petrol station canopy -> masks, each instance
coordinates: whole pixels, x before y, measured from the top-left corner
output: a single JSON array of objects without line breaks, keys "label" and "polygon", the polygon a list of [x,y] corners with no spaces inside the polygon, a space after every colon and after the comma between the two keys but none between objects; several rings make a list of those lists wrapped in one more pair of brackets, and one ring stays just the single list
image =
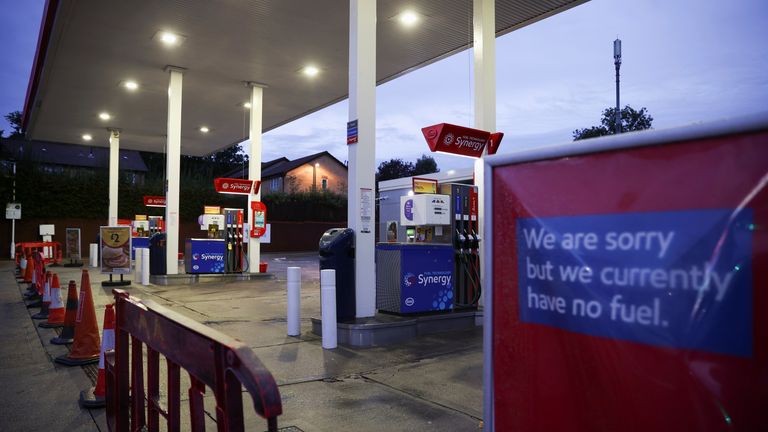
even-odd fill
[{"label": "petrol station canopy", "polygon": [[[344,0],[192,1],[156,1],[48,0],[24,109],[24,125],[29,139],[83,144],[83,134],[93,135],[91,145],[108,146],[106,128],[119,128],[122,148],[162,152],[166,143],[168,73],[163,71],[167,65],[184,68],[181,153],[198,156],[206,155],[248,138],[248,116],[243,105],[251,94],[244,82],[251,81],[266,85],[263,107],[263,129],[264,133],[348,97],[349,2]],[[472,0],[379,0],[377,7],[377,81],[378,85],[472,46]],[[496,36],[500,36],[580,4],[587,0],[496,0]],[[400,14],[406,9],[416,12],[419,22],[408,29],[400,23]],[[161,41],[163,32],[170,32],[178,36],[175,44],[169,47]],[[315,66],[319,73],[309,78],[304,67]],[[133,92],[124,87],[130,81],[139,86]],[[109,119],[99,118],[100,113],[109,113]]]}]

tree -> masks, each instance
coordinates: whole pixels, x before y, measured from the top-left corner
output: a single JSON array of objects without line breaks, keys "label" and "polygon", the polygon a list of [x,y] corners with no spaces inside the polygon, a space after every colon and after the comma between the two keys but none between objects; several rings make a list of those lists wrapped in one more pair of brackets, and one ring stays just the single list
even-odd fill
[{"label": "tree", "polygon": [[376,175],[377,182],[380,181],[395,179],[403,177],[407,177],[413,175],[414,165],[409,162],[405,162],[401,159],[398,158],[383,162],[379,166]]},{"label": "tree", "polygon": [[22,131],[22,113],[18,110],[7,114],[4,116],[13,129],[13,131],[8,138],[19,138],[23,137]]},{"label": "tree", "polygon": [[439,169],[436,162],[433,157],[428,155],[422,154],[422,156],[418,158],[414,166],[412,175],[420,175],[439,172]]},{"label": "tree", "polygon": [[[642,130],[652,128],[653,117],[649,114],[648,109],[644,107],[639,110],[634,109],[627,104],[620,112],[621,122],[621,131],[625,132]],[[616,110],[615,108],[607,108],[602,112],[601,125],[583,129],[577,129],[573,131],[573,140],[577,140],[615,134],[614,122]]]}]

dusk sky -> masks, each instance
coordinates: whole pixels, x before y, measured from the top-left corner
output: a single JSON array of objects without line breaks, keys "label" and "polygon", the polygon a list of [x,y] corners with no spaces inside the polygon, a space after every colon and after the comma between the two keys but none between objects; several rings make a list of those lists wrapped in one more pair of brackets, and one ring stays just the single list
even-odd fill
[{"label": "dusk sky", "polygon": [[[615,104],[612,44],[617,35],[623,42],[623,62],[621,68],[621,102],[637,108],[646,107],[654,118],[653,127],[660,129],[742,115],[768,110],[768,25],[768,2],[761,0],[643,0],[595,0],[497,39],[497,129],[506,134],[500,154],[516,149],[570,141],[572,130],[598,124],[602,110]],[[444,122],[472,126],[471,51],[466,51],[378,87],[377,96],[377,163],[395,157],[411,161],[429,151],[419,130],[424,126]],[[30,68],[33,61],[44,0],[0,0],[0,42],[3,49],[0,61],[0,114],[23,109]],[[345,101],[264,134],[264,161],[280,157],[296,158],[326,149],[343,161],[347,159],[345,136],[349,105]],[[470,160],[443,155],[435,155],[441,169],[472,166]],[[0,129],[11,130],[3,118]]]}]

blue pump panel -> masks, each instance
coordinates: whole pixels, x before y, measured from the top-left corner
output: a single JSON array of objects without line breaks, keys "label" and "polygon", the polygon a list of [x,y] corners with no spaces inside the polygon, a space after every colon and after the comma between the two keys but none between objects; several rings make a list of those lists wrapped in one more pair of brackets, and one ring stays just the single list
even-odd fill
[{"label": "blue pump panel", "polygon": [[185,271],[189,274],[200,274],[225,273],[225,260],[226,244],[224,239],[187,239],[185,243]]}]

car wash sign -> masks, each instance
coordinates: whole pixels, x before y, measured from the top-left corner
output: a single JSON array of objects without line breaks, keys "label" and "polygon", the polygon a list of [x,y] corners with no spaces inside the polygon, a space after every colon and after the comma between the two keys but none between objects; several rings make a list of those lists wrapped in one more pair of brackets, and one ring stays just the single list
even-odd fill
[{"label": "car wash sign", "polygon": [[489,132],[445,123],[434,125],[423,128],[422,132],[432,152],[439,152],[478,158],[482,156],[485,148],[488,147],[488,154],[495,154],[503,137],[503,133],[498,132],[493,134]]},{"label": "car wash sign", "polygon": [[[590,153],[590,142],[578,143],[555,158],[492,163],[492,231],[485,236],[492,239],[493,315],[492,382],[494,416],[495,431],[600,430],[762,430],[768,419],[765,403],[768,399],[768,289],[768,190],[766,186],[768,126],[762,130],[707,136],[713,129],[703,129],[687,141],[655,142],[650,146],[625,148],[630,137],[600,138],[603,147]],[[650,133],[644,143],[666,135]],[[558,407],[558,416],[551,415],[552,406]]]}]

